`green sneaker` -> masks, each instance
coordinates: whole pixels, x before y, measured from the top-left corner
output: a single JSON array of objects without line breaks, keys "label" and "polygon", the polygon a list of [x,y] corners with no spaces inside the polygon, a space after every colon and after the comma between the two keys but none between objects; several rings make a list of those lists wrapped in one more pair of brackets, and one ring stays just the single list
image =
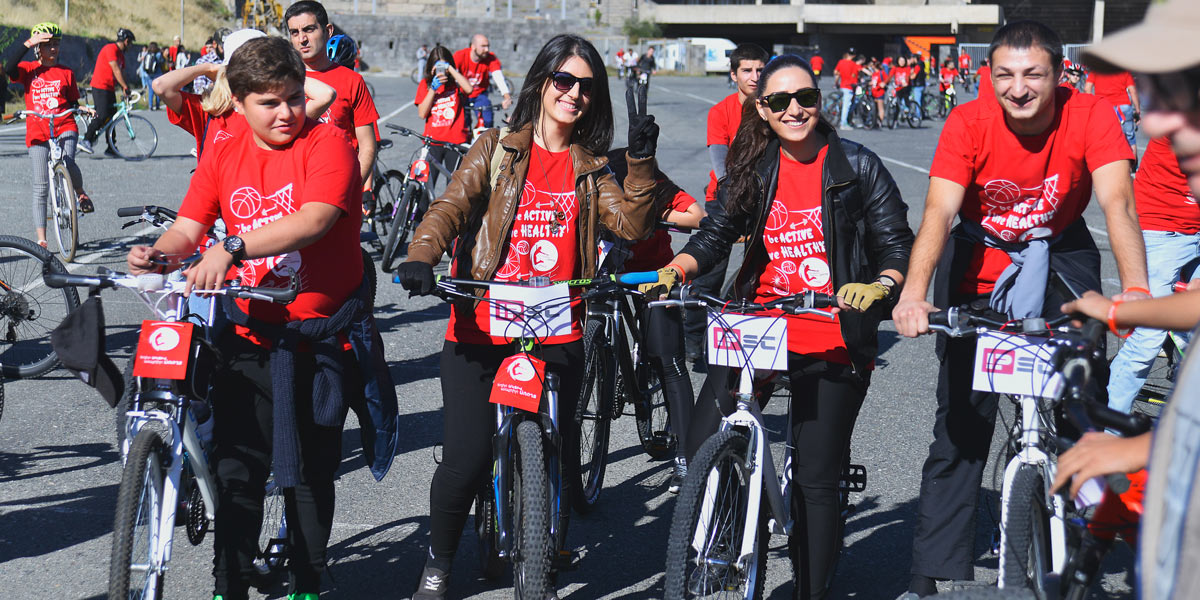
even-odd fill
[{"label": "green sneaker", "polygon": [[320,594],[316,593],[293,593],[288,595],[287,600],[318,600]]}]

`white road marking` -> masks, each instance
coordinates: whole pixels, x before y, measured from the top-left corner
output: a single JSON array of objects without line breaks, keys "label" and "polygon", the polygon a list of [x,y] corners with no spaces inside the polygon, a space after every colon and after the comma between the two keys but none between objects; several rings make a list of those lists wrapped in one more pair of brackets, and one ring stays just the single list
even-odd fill
[{"label": "white road marking", "polygon": [[96,251],[77,257],[68,267],[68,271],[72,265],[86,265],[91,264],[106,258],[113,258],[111,251],[119,248],[123,243],[135,240],[159,229],[159,227],[153,225],[149,225],[130,235],[115,239],[109,244]]},{"label": "white road marking", "polygon": [[928,169],[888,157],[880,155],[878,155],[881,160],[928,175],[930,172]]},{"label": "white road marking", "polygon": [[710,99],[689,93],[672,90],[664,86],[656,84],[654,87],[667,92],[685,96],[705,102],[711,105],[716,105],[720,101],[714,101]]},{"label": "white road marking", "polygon": [[393,117],[399,114],[414,105],[409,103],[403,105],[399,108],[395,110],[387,115],[381,118],[376,122],[380,123],[384,123]]}]

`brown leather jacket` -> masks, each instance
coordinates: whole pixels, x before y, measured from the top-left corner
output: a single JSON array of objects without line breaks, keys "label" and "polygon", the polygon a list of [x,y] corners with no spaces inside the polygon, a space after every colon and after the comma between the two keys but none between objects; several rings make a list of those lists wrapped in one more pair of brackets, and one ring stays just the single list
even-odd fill
[{"label": "brown leather jacket", "polygon": [[[453,276],[480,280],[491,279],[499,266],[519,204],[529,166],[532,125],[499,139],[504,153],[494,191],[488,192],[492,154],[499,137],[499,130],[488,131],[471,148],[456,171],[442,196],[432,203],[414,234],[408,250],[409,259],[434,265],[453,247],[458,266]],[[653,229],[657,216],[654,205],[654,159],[628,159],[629,171],[623,187],[617,182],[605,156],[594,156],[578,144],[569,147],[576,176],[576,194],[581,206],[577,224],[581,277],[588,278],[595,274],[598,255],[597,245],[600,225],[623,239],[637,240],[646,237]],[[453,241],[464,233],[456,247]]]}]

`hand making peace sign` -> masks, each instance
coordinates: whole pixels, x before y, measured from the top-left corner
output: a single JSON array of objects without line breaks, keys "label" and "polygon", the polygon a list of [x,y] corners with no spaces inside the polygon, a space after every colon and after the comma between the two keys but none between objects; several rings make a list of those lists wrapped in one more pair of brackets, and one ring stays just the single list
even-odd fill
[{"label": "hand making peace sign", "polygon": [[631,158],[646,158],[653,157],[656,152],[659,127],[654,121],[654,116],[646,114],[647,99],[643,96],[638,104],[633,88],[626,88],[626,95],[629,125],[628,140],[628,152]]}]

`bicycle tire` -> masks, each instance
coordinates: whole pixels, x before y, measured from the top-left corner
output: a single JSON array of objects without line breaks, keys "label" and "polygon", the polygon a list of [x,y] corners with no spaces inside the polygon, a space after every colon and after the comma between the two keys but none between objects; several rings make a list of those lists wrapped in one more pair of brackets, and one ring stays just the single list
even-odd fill
[{"label": "bicycle tire", "polygon": [[276,484],[273,475],[266,481],[263,505],[263,517],[258,538],[258,554],[252,563],[259,576],[263,576],[280,573],[288,558],[286,510],[283,489]]},{"label": "bicycle tire", "polygon": [[637,380],[642,396],[642,402],[634,408],[639,440],[644,450],[652,460],[666,460],[675,457],[678,443],[677,435],[671,431],[670,408],[665,393],[661,368],[657,361],[643,360],[635,367]]},{"label": "bicycle tire", "polygon": [[516,426],[517,455],[515,463],[512,494],[514,513],[513,573],[515,597],[519,600],[545,600],[550,590],[549,580],[552,546],[550,531],[549,491],[542,436],[538,423],[525,419]]},{"label": "bicycle tire", "polygon": [[1030,465],[1022,465],[1012,480],[1007,509],[1002,518],[1005,540],[1000,549],[1000,588],[1028,589],[1040,600],[1045,600],[1049,597],[1044,586],[1046,574],[1051,573],[1049,534],[1045,526],[1048,521],[1048,513],[1045,503],[1045,488],[1040,468]]},{"label": "bicycle tire", "polygon": [[60,163],[55,166],[52,184],[54,192],[51,196],[50,208],[52,212],[50,216],[54,223],[54,229],[59,248],[59,255],[63,261],[68,263],[72,262],[76,254],[78,242],[78,197],[69,173],[64,163]]},{"label": "bicycle tire", "polygon": [[381,270],[389,273],[394,270],[396,261],[401,252],[399,248],[406,243],[410,231],[414,226],[413,220],[415,213],[414,203],[419,202],[416,195],[421,185],[412,181],[406,181],[402,197],[394,212],[390,229],[381,259]]},{"label": "bicycle tire", "polygon": [[922,120],[920,114],[918,114],[917,107],[914,105],[910,104],[906,119],[910,128],[919,128]]},{"label": "bicycle tire", "polygon": [[[717,573],[710,569],[701,574],[699,564],[706,564],[709,556],[719,563],[736,563],[748,516],[745,512],[749,493],[749,473],[744,472],[750,442],[743,433],[726,429],[707,439],[691,463],[673,513],[668,541],[666,570],[664,579],[665,599],[670,600],[709,596],[713,593],[701,593],[713,588],[734,594],[720,594],[724,598],[760,599],[764,592],[769,534],[765,528],[767,505],[760,505],[760,515],[755,521],[758,532],[755,544],[756,552],[744,573],[731,572]],[[702,527],[701,518],[707,516],[713,521],[702,537],[716,546],[695,550],[692,546],[698,528]],[[713,501],[721,506],[705,508],[704,504],[709,477],[714,471],[718,479]],[[713,581],[708,576],[733,576]],[[731,501],[728,507],[723,500]]]},{"label": "bicycle tire", "polygon": [[414,67],[410,74],[410,78],[413,83],[416,84],[420,82],[421,76],[420,69],[415,67]]},{"label": "bicycle tire", "polygon": [[386,240],[392,225],[392,217],[394,209],[402,197],[404,186],[404,177],[401,172],[394,170],[389,170],[384,175],[378,185],[376,192],[376,206],[372,221],[373,229],[381,240]]},{"label": "bicycle tire", "polygon": [[477,549],[480,568],[485,579],[494,580],[502,576],[505,569],[504,561],[500,556],[497,544],[497,529],[494,487],[490,478],[482,490],[477,494],[475,502],[474,522],[477,539]]},{"label": "bicycle tire", "polygon": [[573,494],[572,505],[579,514],[587,514],[593,509],[598,501],[606,471],[611,428],[613,394],[615,393],[613,356],[604,334],[604,321],[597,319],[589,319],[586,325],[584,335],[584,376],[580,401],[576,415],[579,424],[578,483],[579,493]]},{"label": "bicycle tire", "polygon": [[[140,581],[134,580],[132,570],[135,559],[149,563],[152,541],[160,534],[158,516],[162,506],[165,471],[161,461],[166,447],[157,432],[148,428],[140,431],[130,448],[119,487],[114,524],[112,552],[110,560],[108,598],[158,599],[162,597],[164,573],[155,573],[148,568],[139,574]],[[171,535],[170,526],[160,533]]]},{"label": "bicycle tire", "polygon": [[887,112],[886,119],[888,129],[895,129],[898,125],[900,109],[896,104],[892,104],[886,107]]},{"label": "bicycle tire", "polygon": [[79,306],[78,294],[75,287],[56,289],[45,286],[42,280],[43,270],[59,273],[67,272],[63,264],[46,249],[32,241],[21,237],[0,235],[0,372],[5,378],[14,379],[37,377],[50,371],[59,363],[49,339],[51,331],[72,311]]},{"label": "bicycle tire", "polygon": [[113,149],[121,158],[131,161],[143,160],[152,156],[157,147],[158,141],[157,131],[149,120],[138,115],[126,114],[122,117],[115,118],[109,125],[107,137]]}]

